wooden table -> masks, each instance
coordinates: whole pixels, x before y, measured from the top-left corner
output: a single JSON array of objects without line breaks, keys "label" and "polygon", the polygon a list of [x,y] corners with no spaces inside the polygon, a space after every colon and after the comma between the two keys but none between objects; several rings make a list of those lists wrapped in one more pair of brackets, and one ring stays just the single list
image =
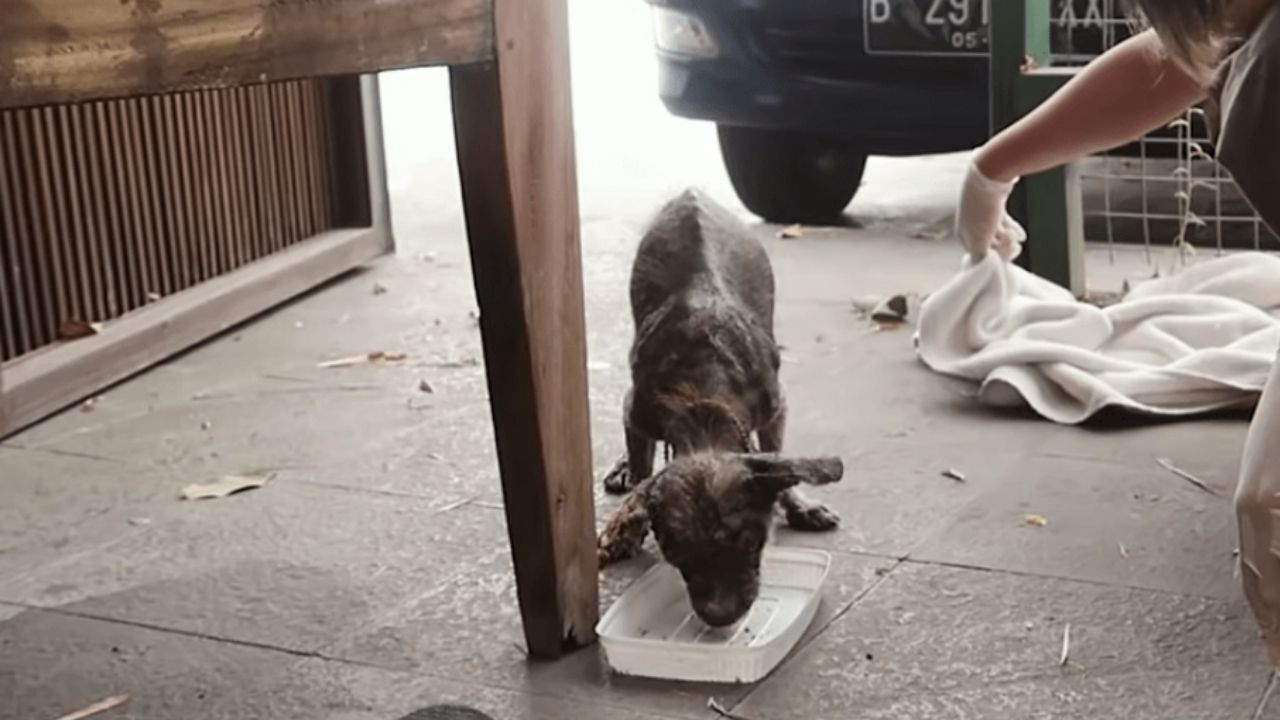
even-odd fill
[{"label": "wooden table", "polygon": [[[242,87],[298,78],[349,76],[417,66],[450,65],[458,158],[511,546],[528,648],[537,657],[552,658],[593,641],[598,605],[587,390],[585,332],[565,0],[0,0],[0,109],[48,106],[212,88]],[[160,301],[137,316],[126,316],[77,354],[65,352],[0,371],[0,434],[63,401],[55,382],[91,370],[96,384],[111,382],[367,259],[380,246],[368,232],[335,232]],[[380,207],[373,225],[385,221],[385,207]]]}]

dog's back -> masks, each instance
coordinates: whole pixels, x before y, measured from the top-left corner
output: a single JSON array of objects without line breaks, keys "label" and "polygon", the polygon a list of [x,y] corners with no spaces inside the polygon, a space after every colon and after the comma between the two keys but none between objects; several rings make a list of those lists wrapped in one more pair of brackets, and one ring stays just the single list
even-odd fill
[{"label": "dog's back", "polygon": [[[631,299],[636,331],[630,359],[636,400],[642,410],[651,408],[651,431],[661,436],[669,434],[670,407],[709,402],[725,405],[747,431],[759,426],[775,413],[781,396],[777,381],[779,359],[773,332],[774,278],[766,250],[743,223],[698,191],[688,190],[666,204],[641,242],[632,270]],[[661,437],[678,447],[685,438]],[[693,418],[681,418],[682,425],[701,422]]]},{"label": "dog's back", "polygon": [[690,189],[668,202],[660,211],[642,240],[633,265],[631,280],[631,301],[634,320],[638,329],[673,304],[683,307],[688,314],[704,314],[714,317],[714,313],[737,312],[772,336],[775,282],[768,256],[762,244],[740,220],[700,192]]}]

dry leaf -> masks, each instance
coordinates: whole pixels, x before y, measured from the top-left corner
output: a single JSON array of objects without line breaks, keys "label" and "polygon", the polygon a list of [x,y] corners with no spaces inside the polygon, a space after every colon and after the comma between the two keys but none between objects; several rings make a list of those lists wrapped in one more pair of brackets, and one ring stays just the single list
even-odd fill
[{"label": "dry leaf", "polygon": [[361,355],[352,356],[321,362],[316,365],[321,369],[330,369],[350,367],[365,364],[374,364],[402,362],[408,358],[407,354],[402,352],[374,351]]},{"label": "dry leaf", "polygon": [[272,475],[254,475],[238,476],[225,476],[214,482],[206,484],[193,484],[183,489],[182,498],[188,500],[211,499],[224,498],[232,494],[248,490],[260,488],[270,481]]},{"label": "dry leaf", "polygon": [[954,469],[947,469],[942,473],[943,477],[951,479],[961,483],[966,482],[967,478],[962,472]]},{"label": "dry leaf", "polygon": [[369,362],[369,354],[363,354],[365,355],[351,356],[323,362],[317,364],[317,367],[323,369],[329,369],[349,367]]},{"label": "dry leaf", "polygon": [[893,295],[883,300],[871,311],[870,316],[873,321],[884,323],[900,323],[906,321],[909,313],[909,301],[905,295]]},{"label": "dry leaf", "polygon": [[432,385],[426,379],[422,379],[419,383],[418,388],[420,392],[427,393],[429,394],[434,393],[434,389]]},{"label": "dry leaf", "polygon": [[89,322],[77,319],[66,319],[60,325],[58,331],[58,337],[63,340],[74,340],[92,336],[98,334],[103,327],[103,323]]},{"label": "dry leaf", "polygon": [[1070,623],[1067,623],[1064,628],[1059,666],[1064,667],[1067,665],[1069,659],[1071,644],[1070,632],[1071,628]]},{"label": "dry leaf", "polygon": [[794,239],[803,237],[804,233],[802,227],[798,224],[794,224],[780,230],[778,233],[778,237],[782,239]]},{"label": "dry leaf", "polygon": [[130,696],[126,694],[107,698],[74,712],[62,716],[57,720],[82,720],[118,707],[128,702]]},{"label": "dry leaf", "polygon": [[1044,516],[1037,514],[1029,514],[1025,516],[1024,521],[1028,526],[1037,527],[1043,527],[1047,525],[1048,521]]}]

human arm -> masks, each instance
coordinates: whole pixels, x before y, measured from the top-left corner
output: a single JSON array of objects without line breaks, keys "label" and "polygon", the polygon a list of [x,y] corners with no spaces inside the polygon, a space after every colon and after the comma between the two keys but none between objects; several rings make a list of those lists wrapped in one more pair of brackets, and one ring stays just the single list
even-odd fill
[{"label": "human arm", "polygon": [[985,177],[997,182],[1007,182],[1022,176],[1044,171],[1086,156],[1131,142],[1166,124],[1205,96],[1205,87],[1165,53],[1160,41],[1153,31],[1146,31],[1126,40],[1095,59],[1041,105],[990,140],[975,156],[975,163]]},{"label": "human arm", "polygon": [[1148,30],[1122,42],[1093,61],[1042,104],[996,136],[976,152],[965,179],[956,224],[957,235],[971,254],[980,259],[993,246],[1007,259],[1014,257],[1025,234],[1004,208],[1018,178],[1046,170],[1131,141],[1169,122],[1206,95],[1204,86],[1168,56],[1154,32]]}]

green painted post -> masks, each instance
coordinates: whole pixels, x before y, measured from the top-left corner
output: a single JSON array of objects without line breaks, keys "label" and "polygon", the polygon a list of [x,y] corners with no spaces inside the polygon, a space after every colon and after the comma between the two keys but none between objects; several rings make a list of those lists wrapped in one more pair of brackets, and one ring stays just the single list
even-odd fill
[{"label": "green painted post", "polygon": [[[991,63],[992,134],[1013,123],[1038,105],[1071,76],[1065,73],[1023,73],[1024,62],[1028,57],[1041,67],[1048,63],[1051,20],[1050,0],[992,0],[992,23],[990,31]],[[1073,290],[1082,289],[1079,262],[1074,260],[1070,228],[1073,224],[1068,211],[1068,176],[1063,168],[1023,179],[1010,200],[1009,211],[1028,231],[1028,241],[1020,262],[1034,273]]]}]

